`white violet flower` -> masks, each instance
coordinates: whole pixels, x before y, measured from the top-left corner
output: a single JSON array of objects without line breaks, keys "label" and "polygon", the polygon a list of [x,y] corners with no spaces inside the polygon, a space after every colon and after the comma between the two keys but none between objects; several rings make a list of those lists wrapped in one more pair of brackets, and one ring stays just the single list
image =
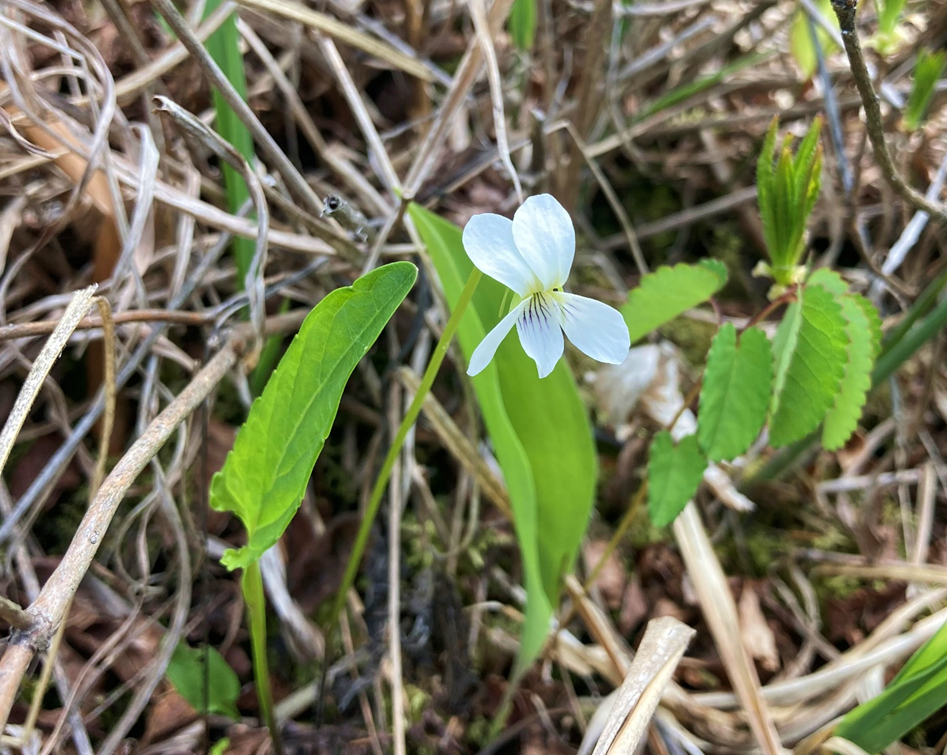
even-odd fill
[{"label": "white violet flower", "polygon": [[563,332],[580,351],[600,362],[618,364],[624,361],[630,348],[630,336],[622,315],[615,309],[599,301],[565,292],[563,288],[572,267],[575,250],[575,232],[569,214],[550,194],[529,197],[515,213],[512,221],[497,214],[479,214],[470,219],[463,231],[463,244],[470,259],[479,270],[513,290],[520,298],[519,302],[480,343],[472,355],[467,373],[472,376],[481,372],[493,358],[500,344],[515,324],[524,352],[536,362],[540,379],[551,373],[564,351]]}]

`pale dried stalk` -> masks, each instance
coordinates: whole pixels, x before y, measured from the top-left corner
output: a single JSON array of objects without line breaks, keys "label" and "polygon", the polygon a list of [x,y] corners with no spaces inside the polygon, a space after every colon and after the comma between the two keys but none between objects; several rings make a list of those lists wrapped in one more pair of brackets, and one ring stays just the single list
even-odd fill
[{"label": "pale dried stalk", "polygon": [[663,692],[682,657],[687,646],[697,632],[673,617],[664,617],[650,621],[630,669],[615,699],[610,716],[592,755],[630,755],[635,752],[648,727]]},{"label": "pale dried stalk", "polygon": [[260,11],[269,12],[300,23],[322,33],[361,50],[425,82],[433,82],[434,77],[425,65],[416,59],[328,15],[308,8],[301,3],[292,3],[281,0],[237,0],[239,5]]},{"label": "pale dried stalk", "polygon": [[265,290],[263,274],[267,259],[269,227],[269,210],[260,180],[245,159],[232,145],[210,129],[188,111],[165,97],[158,95],[153,98],[158,110],[168,114],[184,131],[227,163],[238,173],[245,183],[257,214],[257,232],[253,257],[246,273],[244,284],[248,297],[251,321],[254,325],[258,338],[257,348],[261,348],[265,317]]},{"label": "pale dried stalk", "polygon": [[265,156],[272,162],[296,198],[304,202],[311,212],[318,214],[321,210],[321,203],[305,180],[247,104],[236,91],[233,86],[199,41],[171,0],[150,0],[200,66],[205,76],[218,90],[237,116],[242,121]]},{"label": "pale dried stalk", "polygon": [[[189,58],[189,52],[178,40],[157,58],[144,67],[138,68],[133,72],[116,82],[116,98],[120,104],[127,104],[138,96],[155,81]],[[215,9],[194,31],[195,38],[203,44],[235,10],[235,3],[227,0]],[[80,100],[75,104],[82,105],[86,101]]]},{"label": "pale dried stalk", "polygon": [[692,581],[705,618],[710,628],[733,687],[744,706],[750,727],[765,755],[780,755],[783,751],[776,729],[760,689],[760,683],[754,664],[741,640],[738,613],[725,576],[701,521],[696,505],[691,501],[674,522],[673,528],[689,575]]},{"label": "pale dried stalk", "polygon": [[317,34],[317,41],[319,48],[335,75],[339,85],[357,121],[370,150],[374,154],[381,169],[382,177],[388,189],[393,195],[401,191],[401,182],[363,101],[360,93],[334,42],[323,34]]},{"label": "pale dried stalk", "polygon": [[4,468],[15,441],[43,384],[53,365],[58,359],[70,337],[91,306],[97,286],[93,285],[76,293],[57,326],[34,362],[0,435],[0,471]]},{"label": "pale dried stalk", "polygon": [[4,729],[21,681],[34,655],[46,647],[51,637],[63,621],[68,607],[80,583],[90,566],[119,505],[139,474],[161,448],[180,423],[190,416],[237,362],[245,347],[242,338],[232,337],[225,347],[198,373],[187,387],[157,416],[121,459],[103,483],[79,525],[70,546],[37,598],[27,610],[33,620],[30,630],[16,632],[11,636],[7,650],[0,660],[0,731]]},{"label": "pale dried stalk", "polygon": [[115,356],[117,344],[115,325],[110,304],[104,297],[98,296],[92,300],[99,310],[103,335],[103,345],[105,405],[100,431],[99,454],[90,487],[90,497],[95,495],[105,476],[107,462],[114,422],[117,397],[116,372],[116,363]]},{"label": "pale dried stalk", "polygon": [[514,185],[518,200],[521,204],[524,200],[520,179],[512,162],[507,134],[503,96],[503,86],[484,0],[469,0],[468,3],[477,38],[486,62],[498,151],[503,165],[509,173]]}]

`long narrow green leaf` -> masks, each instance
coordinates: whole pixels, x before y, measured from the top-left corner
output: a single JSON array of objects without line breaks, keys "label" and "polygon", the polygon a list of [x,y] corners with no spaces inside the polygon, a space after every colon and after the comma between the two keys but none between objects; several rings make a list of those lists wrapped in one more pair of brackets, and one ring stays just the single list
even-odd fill
[{"label": "long narrow green leaf", "polygon": [[777,248],[777,235],[774,199],[774,172],[775,144],[778,125],[778,119],[774,117],[766,133],[757,164],[757,194],[760,213],[763,224],[765,241],[769,250]]},{"label": "long narrow green leaf", "polygon": [[907,105],[904,111],[904,124],[911,131],[917,130],[926,120],[928,108],[935,92],[937,83],[943,73],[947,56],[943,51],[933,52],[923,50],[919,53],[914,73],[914,81]]},{"label": "long narrow green leaf", "polygon": [[536,0],[515,0],[510,12],[509,21],[510,34],[515,44],[519,50],[526,52],[530,51],[534,44],[537,21],[537,15]]},{"label": "long narrow green leaf", "polygon": [[795,263],[790,245],[795,224],[795,214],[793,210],[794,188],[793,163],[791,151],[788,144],[783,147],[776,167],[775,174],[773,203],[775,212],[776,246],[770,250],[777,281],[781,281],[779,273],[790,269]]},{"label": "long narrow green leaf", "polygon": [[248,532],[248,544],[238,550],[228,550],[220,561],[232,571],[256,560],[278,540],[298,508],[313,468],[334,421],[345,385],[359,361],[365,355],[413,285],[417,274],[414,264],[396,261],[359,278],[352,286],[333,290],[309,313],[262,394],[252,406],[221,471],[212,478],[209,501],[214,510],[235,512]]},{"label": "long narrow green leaf", "polygon": [[[523,560],[528,597],[526,622],[519,661],[520,667],[532,660],[547,635],[552,606],[557,603],[562,573],[571,569],[591,512],[597,475],[597,457],[587,412],[565,360],[546,378],[539,380],[534,363],[527,357],[514,333],[502,343],[492,363],[472,380],[488,432],[508,486]],[[448,301],[453,306],[473,266],[463,249],[461,229],[414,204],[408,208],[429,252]],[[507,290],[495,281],[483,279],[457,333],[462,351],[468,359],[483,337],[502,317]]]},{"label": "long narrow green leaf", "polygon": [[[232,15],[205,41],[208,52],[234,87],[242,99],[247,100],[247,86],[243,59],[239,47],[239,36],[236,26],[236,16]],[[255,159],[254,144],[249,131],[215,88],[213,92],[217,133],[232,145],[252,166]],[[250,198],[248,189],[242,177],[229,164],[222,164],[229,211],[236,214]],[[238,271],[237,287],[241,290],[254,253],[254,243],[252,239],[234,238],[232,243]],[[205,7],[205,18],[216,10],[223,0],[208,0]]]},{"label": "long narrow green leaf", "polygon": [[871,755],[881,751],[947,704],[947,623],[945,623],[932,638],[914,654],[881,694],[849,712],[836,727],[834,734],[854,742]]}]

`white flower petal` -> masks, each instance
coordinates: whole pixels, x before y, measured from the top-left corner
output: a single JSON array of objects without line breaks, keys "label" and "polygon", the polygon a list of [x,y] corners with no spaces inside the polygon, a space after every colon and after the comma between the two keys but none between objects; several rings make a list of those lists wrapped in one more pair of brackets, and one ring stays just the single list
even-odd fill
[{"label": "white flower petal", "polygon": [[535,275],[518,250],[513,238],[512,221],[500,215],[486,213],[473,216],[466,225],[463,231],[463,245],[469,257],[475,266],[485,274],[498,281],[522,296],[526,295],[531,289],[535,290],[538,280]]},{"label": "white flower petal", "polygon": [[562,327],[570,341],[581,351],[595,360],[611,364],[621,364],[628,355],[630,347],[630,337],[627,325],[619,311],[610,306],[596,300],[572,294],[556,294],[560,307]]},{"label": "white flower petal", "polygon": [[512,234],[519,252],[541,282],[545,291],[565,284],[572,267],[575,250],[575,231],[569,214],[549,193],[528,198],[514,214]]},{"label": "white flower petal", "polygon": [[493,358],[498,348],[520,315],[526,308],[529,300],[524,300],[506,315],[484,338],[471,355],[467,371],[468,376],[474,376],[480,373],[489,363]]},{"label": "white flower petal", "polygon": [[563,354],[564,344],[557,303],[550,294],[539,293],[526,300],[527,305],[519,316],[516,322],[518,334],[524,350],[537,364],[539,378],[544,378],[550,374]]}]

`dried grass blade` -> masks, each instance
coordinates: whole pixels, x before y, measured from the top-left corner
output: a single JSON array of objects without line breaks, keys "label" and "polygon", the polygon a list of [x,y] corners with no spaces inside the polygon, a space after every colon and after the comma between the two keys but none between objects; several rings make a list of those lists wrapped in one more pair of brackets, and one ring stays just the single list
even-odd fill
[{"label": "dried grass blade", "polygon": [[696,631],[672,617],[662,617],[649,623],[631,667],[616,697],[612,711],[592,755],[630,755],[637,751],[637,746],[645,733],[664,690]]},{"label": "dried grass blade", "polygon": [[486,63],[487,73],[489,82],[497,145],[502,163],[509,173],[517,194],[518,201],[522,203],[524,199],[521,183],[511,158],[506,126],[503,98],[503,87],[484,0],[469,0],[469,6],[479,44]]},{"label": "dried grass blade", "polygon": [[35,361],[19,394],[0,435],[0,472],[3,469],[11,451],[15,440],[48,374],[64,348],[71,335],[90,308],[97,286],[93,285],[77,292],[64,313],[62,318]]},{"label": "dried grass blade", "polygon": [[699,513],[694,503],[690,502],[674,523],[673,528],[689,575],[694,585],[695,591],[732,685],[745,708],[751,729],[765,755],[780,755],[783,751],[776,729],[761,692],[758,675],[747,650],[741,640],[740,627],[736,606],[725,576],[701,521]]},{"label": "dried grass blade", "polygon": [[283,0],[237,0],[239,5],[261,11],[270,12],[288,19],[294,20],[369,54],[425,82],[433,82],[433,76],[423,63],[381,42],[330,16],[308,8],[299,3],[287,2]]}]

